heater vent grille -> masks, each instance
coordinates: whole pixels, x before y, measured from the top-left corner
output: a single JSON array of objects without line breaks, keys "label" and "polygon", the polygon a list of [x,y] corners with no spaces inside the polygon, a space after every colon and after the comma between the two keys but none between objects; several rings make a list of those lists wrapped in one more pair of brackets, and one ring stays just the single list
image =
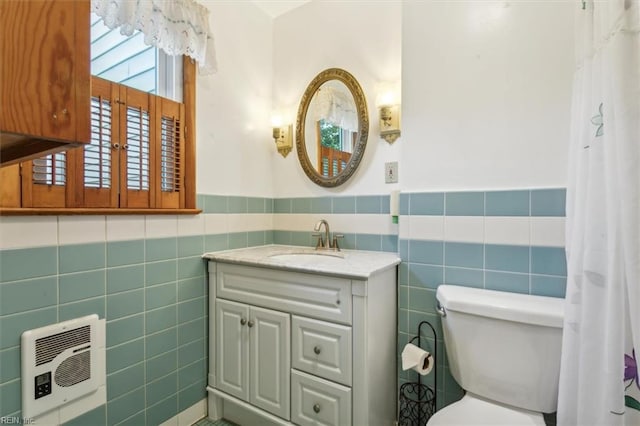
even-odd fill
[{"label": "heater vent grille", "polygon": [[[97,313],[25,331],[21,334],[21,385],[22,417],[32,418],[48,413],[62,421],[70,420],[69,416],[79,415],[106,403],[106,387],[105,320],[100,320]],[[0,417],[0,426],[4,423]]]},{"label": "heater vent grille", "polygon": [[60,333],[42,338],[36,340],[35,345],[36,361],[35,365],[37,366],[51,362],[57,356],[66,350],[77,346],[90,343],[91,336],[90,331],[90,325],[82,327]]},{"label": "heater vent grille", "polygon": [[69,387],[86,380],[90,379],[91,375],[90,366],[90,351],[86,351],[72,356],[64,360],[56,370],[54,378],[56,384],[62,387]]}]

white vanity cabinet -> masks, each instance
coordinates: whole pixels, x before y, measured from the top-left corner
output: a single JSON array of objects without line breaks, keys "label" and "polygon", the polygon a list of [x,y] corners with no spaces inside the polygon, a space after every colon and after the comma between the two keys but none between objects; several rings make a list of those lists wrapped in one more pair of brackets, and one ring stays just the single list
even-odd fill
[{"label": "white vanity cabinet", "polygon": [[216,356],[216,387],[230,394],[276,415],[288,419],[290,403],[290,382],[288,374],[281,374],[290,370],[290,316],[285,313],[218,299],[215,306],[216,323],[216,334],[220,338]]},{"label": "white vanity cabinet", "polygon": [[256,252],[283,249],[280,245],[262,249],[256,248],[208,254],[209,288],[209,418],[216,420],[223,417],[244,426],[263,425],[325,425],[356,426],[393,425],[396,415],[396,293],[396,265],[400,259],[388,253],[370,254],[383,262],[370,267],[373,271],[363,272],[345,263],[343,271],[332,265],[325,270],[318,266],[292,265],[251,258]]}]

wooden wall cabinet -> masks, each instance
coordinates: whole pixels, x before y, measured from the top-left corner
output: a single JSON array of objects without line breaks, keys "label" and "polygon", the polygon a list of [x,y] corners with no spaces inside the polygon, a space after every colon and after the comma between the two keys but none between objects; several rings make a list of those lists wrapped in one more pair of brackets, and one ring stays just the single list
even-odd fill
[{"label": "wooden wall cabinet", "polygon": [[0,0],[0,165],[4,166],[39,157],[90,142],[90,45],[89,38],[90,0],[36,0],[22,1]]}]

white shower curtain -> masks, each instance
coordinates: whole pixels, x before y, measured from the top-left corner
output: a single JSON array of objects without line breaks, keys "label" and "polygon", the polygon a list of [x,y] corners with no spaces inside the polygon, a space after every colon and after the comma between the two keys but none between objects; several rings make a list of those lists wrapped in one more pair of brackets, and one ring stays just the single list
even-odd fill
[{"label": "white shower curtain", "polygon": [[576,31],[577,67],[574,79],[567,201],[567,227],[566,238],[568,274],[557,424],[561,426],[640,425],[640,384],[637,361],[640,357],[640,12],[638,0],[608,0],[582,3],[576,2]]}]

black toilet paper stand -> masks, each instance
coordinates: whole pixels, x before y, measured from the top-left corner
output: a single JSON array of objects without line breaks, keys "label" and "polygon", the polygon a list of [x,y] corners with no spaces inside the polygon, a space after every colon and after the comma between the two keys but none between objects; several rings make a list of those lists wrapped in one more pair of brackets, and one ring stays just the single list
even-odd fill
[{"label": "black toilet paper stand", "polygon": [[[437,390],[437,364],[434,367],[434,386],[432,390],[428,385],[422,384],[421,375],[418,375],[418,383],[412,382],[405,383],[400,387],[399,396],[399,407],[398,426],[424,426],[426,422],[436,411]],[[421,347],[422,326],[426,324],[432,330],[434,345],[434,351],[432,361],[437,363],[438,358],[438,348],[436,332],[433,326],[427,321],[421,321],[418,326],[418,333],[408,342],[413,344],[417,339],[417,346]]]}]

